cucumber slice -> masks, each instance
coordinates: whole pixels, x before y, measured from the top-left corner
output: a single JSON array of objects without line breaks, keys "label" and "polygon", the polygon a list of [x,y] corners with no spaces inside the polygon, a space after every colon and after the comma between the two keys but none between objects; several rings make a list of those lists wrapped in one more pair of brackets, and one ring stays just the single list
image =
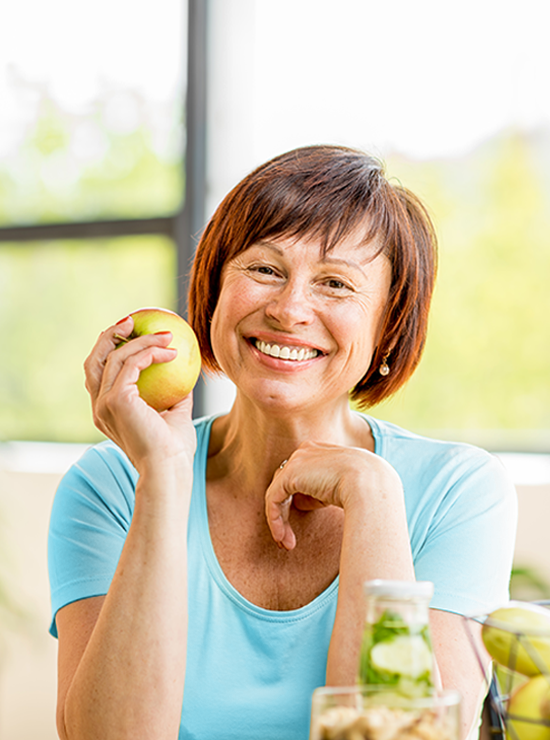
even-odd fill
[{"label": "cucumber slice", "polygon": [[419,635],[398,635],[394,639],[379,642],[371,647],[370,658],[373,666],[377,671],[416,679],[432,671],[432,652],[423,638]]}]

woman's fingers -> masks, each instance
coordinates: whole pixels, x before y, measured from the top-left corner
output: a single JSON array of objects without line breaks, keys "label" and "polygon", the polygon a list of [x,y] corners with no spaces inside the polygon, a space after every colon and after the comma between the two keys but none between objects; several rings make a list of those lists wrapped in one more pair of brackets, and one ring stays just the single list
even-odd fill
[{"label": "woman's fingers", "polygon": [[86,387],[92,399],[92,403],[96,402],[99,396],[112,388],[120,373],[124,370],[121,380],[127,383],[136,383],[139,376],[139,372],[154,363],[168,362],[175,358],[177,351],[172,349],[166,349],[172,338],[171,332],[163,332],[146,335],[127,341],[131,334],[133,327],[133,321],[130,316],[102,332],[84,365],[86,380]]},{"label": "woman's fingers", "polygon": [[107,392],[117,383],[118,386],[137,383],[140,372],[152,364],[169,362],[177,356],[177,350],[167,347],[172,338],[171,332],[162,332],[162,333],[147,335],[134,339],[113,351],[106,357],[100,388],[102,393]]},{"label": "woman's fingers", "polygon": [[285,461],[284,465],[277,469],[273,481],[266,494],[266,518],[274,540],[281,547],[291,551],[296,545],[296,538],[290,522],[290,511],[292,506],[301,511],[309,511],[325,507],[326,503],[306,493],[297,485],[297,481],[293,474],[293,468],[301,463],[295,459],[293,467],[286,467],[289,461]]},{"label": "woman's fingers", "polygon": [[305,497],[297,485],[297,480],[294,474],[296,466],[296,459],[294,455],[294,459],[287,460],[276,470],[273,480],[266,493],[266,518],[273,538],[278,545],[287,550],[292,550],[296,545],[296,538],[290,523],[290,511],[295,498],[299,501]]},{"label": "woman's fingers", "polygon": [[130,413],[134,419],[136,412],[140,416],[147,413],[146,404],[140,399],[136,383],[142,370],[155,363],[171,362],[177,354],[177,350],[167,347],[173,337],[170,332],[146,335],[129,340],[133,329],[133,319],[128,317],[102,332],[85,363],[86,387],[91,396],[94,422],[99,429],[112,438],[118,437],[116,419],[122,409],[127,421]]},{"label": "woman's fingers", "polygon": [[117,347],[121,342],[129,337],[133,329],[133,320],[131,316],[128,316],[107,329],[100,334],[91,352],[84,362],[85,378],[85,386],[93,401],[96,399],[100,389],[106,362],[109,356]]},{"label": "woman's fingers", "polygon": [[280,488],[269,495],[266,501],[266,515],[268,524],[274,541],[281,547],[287,550],[292,550],[296,544],[296,538],[289,521],[290,509],[293,497],[291,494],[286,494],[283,488]]},{"label": "woman's fingers", "polygon": [[277,469],[266,493],[266,516],[269,528],[275,541],[287,549],[292,549],[297,542],[290,522],[291,507],[300,511],[305,512],[328,506],[337,506],[345,509],[350,500],[349,490],[361,489],[360,481],[364,479],[364,471],[373,466],[378,458],[365,450],[348,447],[312,442],[305,442],[297,448],[284,465]]},{"label": "woman's fingers", "polygon": [[[147,346],[142,348],[126,346],[112,353],[107,359],[99,392],[93,405],[95,423],[99,428],[113,431],[117,424],[116,419],[124,417],[128,422],[130,418],[134,424],[141,418],[149,417],[152,411],[140,397],[137,384],[141,371],[155,363],[163,363],[171,361],[177,354],[177,350],[152,344],[153,339],[148,339]],[[169,341],[169,337],[156,338],[163,343]]]}]

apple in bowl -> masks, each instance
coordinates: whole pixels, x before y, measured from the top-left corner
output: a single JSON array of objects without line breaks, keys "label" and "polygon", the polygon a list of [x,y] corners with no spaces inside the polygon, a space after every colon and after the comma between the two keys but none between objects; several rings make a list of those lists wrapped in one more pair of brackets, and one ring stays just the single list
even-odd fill
[{"label": "apple in bowl", "polygon": [[493,611],[487,618],[482,628],[482,639],[490,656],[501,665],[527,676],[535,676],[541,673],[549,674],[550,670],[550,610],[544,606],[528,602],[512,601],[506,605]]},{"label": "apple in bowl", "polygon": [[140,397],[159,412],[170,408],[189,394],[197,382],[201,368],[201,357],[197,338],[192,328],[181,316],[167,309],[150,307],[137,310],[131,313],[134,323],[133,331],[127,339],[123,339],[118,347],[136,337],[170,330],[173,339],[168,346],[177,349],[177,356],[170,362],[153,364],[141,371],[137,384]]}]

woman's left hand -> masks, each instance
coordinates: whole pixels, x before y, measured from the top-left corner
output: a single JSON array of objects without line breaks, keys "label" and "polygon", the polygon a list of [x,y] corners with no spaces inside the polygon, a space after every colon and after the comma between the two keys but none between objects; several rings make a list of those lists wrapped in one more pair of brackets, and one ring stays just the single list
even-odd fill
[{"label": "woman's left hand", "polygon": [[273,480],[266,493],[266,516],[274,541],[289,551],[296,546],[296,538],[289,521],[291,504],[303,511],[331,505],[340,507],[347,513],[354,509],[368,506],[369,510],[381,499],[396,493],[402,497],[402,486],[399,477],[393,468],[381,457],[364,449],[305,441],[275,473]]}]

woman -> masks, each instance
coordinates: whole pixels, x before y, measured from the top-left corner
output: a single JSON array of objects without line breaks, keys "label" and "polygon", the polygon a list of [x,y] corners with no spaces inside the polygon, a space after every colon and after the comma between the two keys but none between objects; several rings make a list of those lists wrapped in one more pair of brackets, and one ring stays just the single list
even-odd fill
[{"label": "woman", "polygon": [[477,448],[425,439],[351,409],[348,397],[365,408],[395,392],[415,370],[424,344],[435,269],[435,239],[430,221],[420,202],[407,189],[388,183],[379,164],[364,153],[338,146],[307,147],[279,156],[243,179],[217,208],[198,246],[190,293],[190,321],[198,334],[205,370],[222,371],[236,384],[236,399],[228,414],[192,422],[190,397],[160,415],[140,400],[135,383],[143,367],[173,359],[169,334],[143,336],[117,349],[117,338],[132,333],[131,317],[103,331],[84,366],[96,424],[111,440],[91,449],[62,481],[52,511],[49,554],[54,619],[51,632],[59,636],[58,728],[61,738],[227,738],[271,740],[307,739],[311,692],[317,685],[355,683],[364,613],[362,585],[368,579],[431,580],[436,584],[430,618],[436,656],[443,685],[461,690],[465,734],[476,723],[484,682],[459,615],[483,612],[506,600],[515,529],[515,493],[498,461]]}]

